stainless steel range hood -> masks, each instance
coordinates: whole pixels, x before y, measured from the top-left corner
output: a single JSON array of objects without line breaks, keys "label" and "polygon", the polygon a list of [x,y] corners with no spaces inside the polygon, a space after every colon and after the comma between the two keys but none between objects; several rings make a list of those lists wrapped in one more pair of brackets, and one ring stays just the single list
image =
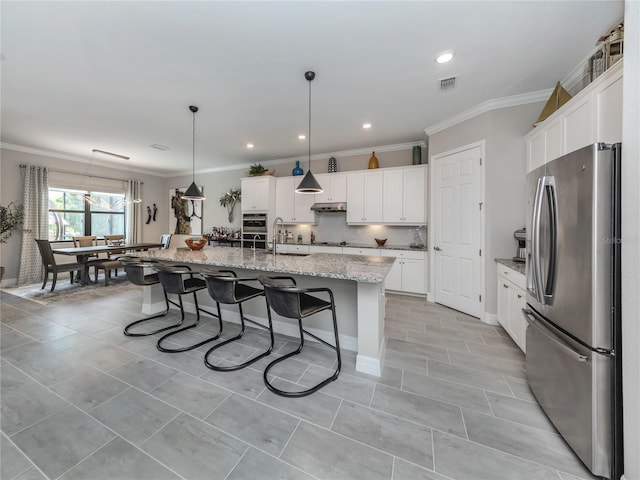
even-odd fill
[{"label": "stainless steel range hood", "polygon": [[311,206],[311,210],[321,213],[329,213],[342,212],[346,212],[347,206],[346,202],[333,202],[329,203],[316,203]]}]

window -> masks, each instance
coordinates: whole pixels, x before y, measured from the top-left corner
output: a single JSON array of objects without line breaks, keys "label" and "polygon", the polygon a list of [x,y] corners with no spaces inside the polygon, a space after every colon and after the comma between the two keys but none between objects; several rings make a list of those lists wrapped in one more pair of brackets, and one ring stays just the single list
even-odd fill
[{"label": "window", "polygon": [[73,236],[93,235],[97,236],[125,234],[125,209],[124,194],[93,192],[56,188],[49,188],[49,241],[71,240]]}]

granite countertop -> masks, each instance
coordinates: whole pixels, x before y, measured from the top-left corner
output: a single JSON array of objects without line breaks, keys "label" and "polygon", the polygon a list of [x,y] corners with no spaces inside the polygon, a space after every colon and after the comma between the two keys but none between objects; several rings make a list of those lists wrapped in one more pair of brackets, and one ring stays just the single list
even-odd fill
[{"label": "granite countertop", "polygon": [[135,252],[138,257],[217,267],[239,268],[252,270],[347,280],[351,280],[365,283],[382,283],[395,261],[394,257],[351,255],[343,254],[339,256],[331,254],[316,253],[305,256],[274,255],[264,250],[252,250],[233,247],[205,247],[199,251],[193,251],[181,248],[177,249],[157,249],[144,252]]},{"label": "granite countertop", "polygon": [[364,244],[356,243],[349,243],[343,244],[331,242],[309,243],[307,242],[297,243],[293,243],[279,244],[277,245],[294,245],[317,246],[345,247],[352,248],[367,248],[374,249],[397,250],[425,251],[427,251],[426,247],[418,248],[414,248],[407,245],[392,245],[386,244],[381,247],[375,244],[368,243]]},{"label": "granite countertop", "polygon": [[525,263],[515,262],[511,259],[500,258],[496,258],[495,261],[500,264],[504,265],[522,274],[525,274],[526,270],[525,265]]}]

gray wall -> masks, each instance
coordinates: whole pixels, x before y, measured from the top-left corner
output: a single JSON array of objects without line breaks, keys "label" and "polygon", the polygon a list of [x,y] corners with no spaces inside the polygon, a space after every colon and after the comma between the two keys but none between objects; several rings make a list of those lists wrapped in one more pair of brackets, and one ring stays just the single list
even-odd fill
[{"label": "gray wall", "polygon": [[510,258],[515,255],[517,245],[513,237],[513,231],[525,226],[526,194],[526,155],[524,135],[532,129],[532,125],[545,103],[531,104],[494,110],[468,120],[430,136],[429,141],[429,155],[433,156],[484,139],[486,144],[485,175],[485,232],[484,243],[485,265],[484,279],[485,289],[485,312],[494,316],[497,310],[496,273],[495,258]]},{"label": "gray wall", "polygon": [[[52,170],[60,170],[80,173],[87,172],[87,164],[47,156],[2,149],[0,153],[0,204],[5,205],[12,201],[22,203],[23,187],[19,166],[21,164],[45,166]],[[152,222],[148,225],[142,224],[142,241],[158,241],[162,233],[168,231],[168,211],[169,207],[167,203],[168,187],[164,178],[94,165],[90,165],[90,171],[93,176],[102,176],[124,180],[132,178],[142,180],[144,184],[142,188],[143,221],[146,221],[146,205],[152,206],[155,202],[159,209],[156,222]],[[5,244],[0,244],[0,264],[6,268],[3,284],[9,283],[18,276],[19,262],[21,247],[21,234],[17,230]]]},{"label": "gray wall", "polygon": [[[203,187],[206,198],[203,205],[203,230],[208,230],[215,226],[217,227],[224,226],[236,228],[241,227],[241,204],[237,204],[234,210],[234,221],[230,223],[227,217],[227,209],[219,204],[219,198],[231,188],[240,188],[240,179],[247,176],[247,168],[206,173],[196,173],[196,183]],[[380,168],[408,165],[412,165],[412,152],[410,148],[387,152],[376,152]],[[336,157],[339,172],[367,169],[371,153],[343,157]],[[296,160],[272,165],[264,164],[270,169],[275,169],[274,176],[278,177],[291,176]],[[192,176],[178,176],[167,179],[168,189],[188,186],[192,180]],[[327,154],[325,159],[312,160],[312,173],[326,173],[331,154]],[[300,166],[306,173],[308,169],[308,160],[301,158]]]}]

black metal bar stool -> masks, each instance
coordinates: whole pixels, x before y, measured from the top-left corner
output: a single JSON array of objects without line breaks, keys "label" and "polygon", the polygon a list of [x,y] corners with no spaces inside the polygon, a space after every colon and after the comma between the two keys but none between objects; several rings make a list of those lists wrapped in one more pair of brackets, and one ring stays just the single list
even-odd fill
[{"label": "black metal bar stool", "polygon": [[[119,263],[123,266],[128,279],[133,284],[141,286],[150,286],[160,283],[157,273],[145,274],[145,268],[152,268],[158,265],[156,261],[152,260],[147,260],[143,261],[137,257],[128,256],[119,258]],[[125,336],[140,337],[153,335],[168,330],[179,327],[183,324],[184,316],[178,323],[155,330],[146,332],[131,332],[132,328],[145,322],[166,316],[170,308],[170,303],[180,308],[180,304],[168,299],[167,293],[163,288],[164,300],[165,298],[166,309],[161,313],[132,322],[125,327],[123,332]]]},{"label": "black metal bar stool", "polygon": [[[207,351],[204,358],[205,364],[208,368],[218,371],[231,371],[243,368],[270,354],[274,345],[274,337],[271,319],[269,316],[269,325],[265,326],[250,319],[244,317],[242,303],[253,298],[264,295],[264,290],[248,285],[244,282],[257,281],[257,278],[240,278],[236,276],[235,272],[222,270],[215,273],[203,273],[206,282],[209,295],[216,301],[219,319],[222,319],[220,304],[237,304],[239,309],[241,330],[239,334],[220,343],[214,346]],[[240,339],[243,335],[245,331],[245,321],[269,331],[270,337],[270,345],[267,350],[240,364],[228,366],[216,366],[209,362],[208,358],[210,354],[219,348],[227,344]]]},{"label": "black metal bar stool", "polygon": [[[199,307],[196,294],[198,291],[206,288],[206,284],[203,279],[194,277],[194,273],[188,265],[155,265],[154,269],[157,273],[160,282],[166,294],[173,294],[178,295],[179,306],[181,313],[181,320],[184,321],[185,314],[182,300],[182,296],[188,294],[193,294],[196,311],[196,320],[189,326],[183,327],[166,334],[159,339],[157,343],[158,350],[171,353],[182,352],[194,349],[207,343],[218,339],[222,333],[223,325],[219,316],[204,309]],[[210,338],[189,346],[177,348],[167,348],[162,346],[163,342],[170,337],[179,333],[196,327],[199,323],[201,311],[215,318],[218,318],[219,324],[219,329],[217,334]]]},{"label": "black metal bar stool", "polygon": [[[271,308],[280,316],[287,318],[294,318],[298,320],[300,333],[300,343],[297,349],[273,361],[265,368],[263,376],[266,387],[271,391],[279,395],[287,397],[302,397],[315,392],[327,384],[337,379],[341,368],[341,358],[334,298],[331,290],[327,288],[298,288],[295,281],[292,277],[273,277],[261,276],[257,278],[263,286],[267,302],[269,322],[271,323]],[[336,351],[338,364],[335,372],[329,377],[309,389],[294,392],[281,390],[275,387],[269,382],[268,375],[269,370],[277,364],[300,353],[304,345],[304,334],[312,337],[328,347]],[[335,342],[335,346],[303,329],[302,324],[303,319],[320,312],[331,309],[332,314]],[[329,294],[329,302],[308,293],[323,292]]]}]

